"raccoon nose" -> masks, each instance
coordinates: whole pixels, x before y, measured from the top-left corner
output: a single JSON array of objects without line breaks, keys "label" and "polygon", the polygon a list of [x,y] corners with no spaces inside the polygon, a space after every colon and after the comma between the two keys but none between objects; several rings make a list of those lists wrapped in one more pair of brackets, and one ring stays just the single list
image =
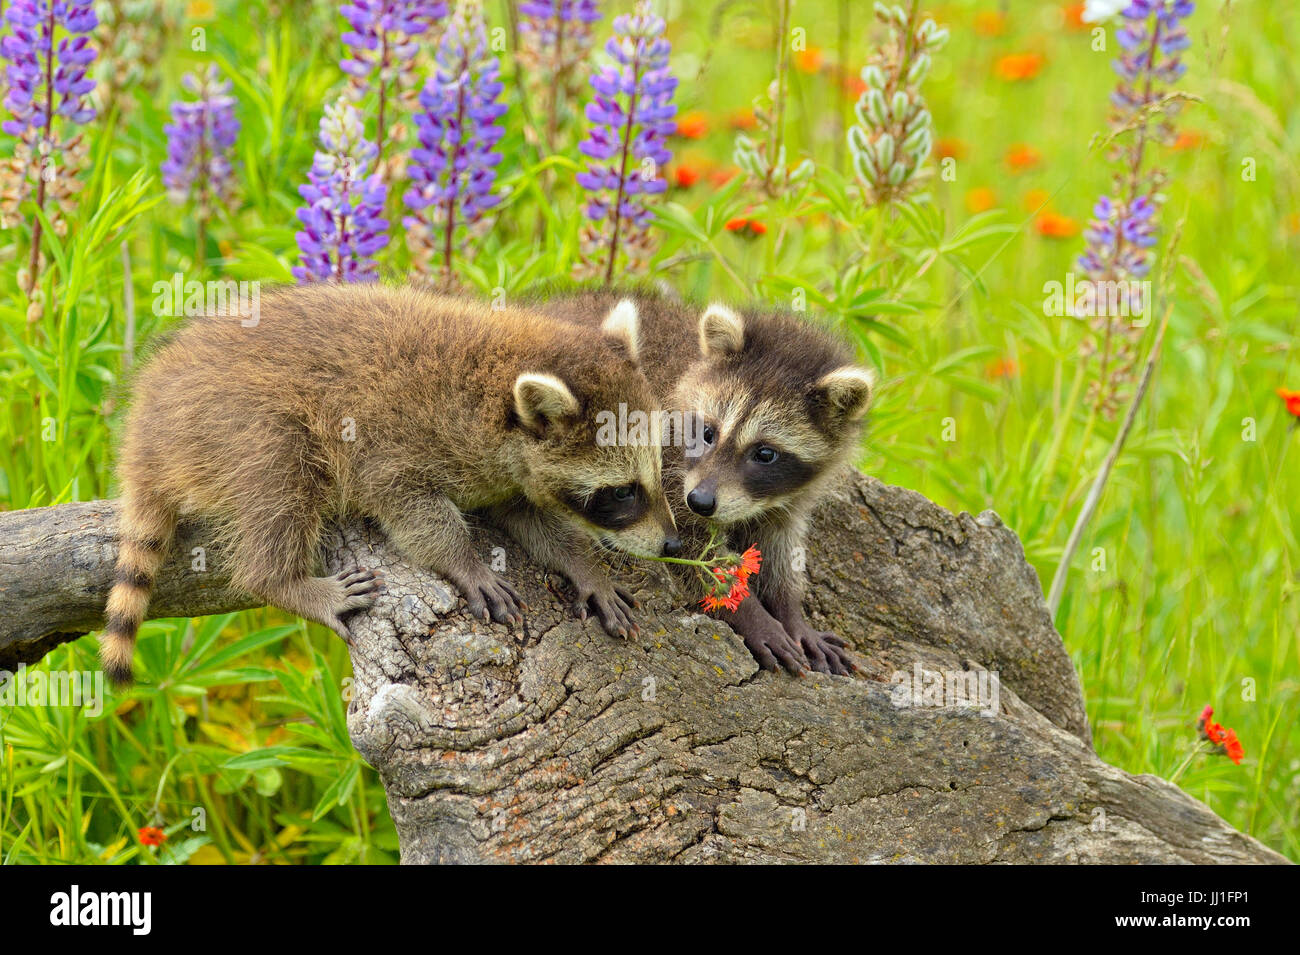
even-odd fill
[{"label": "raccoon nose", "polygon": [[714,494],[710,491],[697,487],[690,492],[687,497],[687,504],[691,510],[701,516],[710,516],[716,510],[716,499]]},{"label": "raccoon nose", "polygon": [[682,543],[679,537],[673,536],[666,539],[663,546],[663,556],[670,557],[677,556],[682,550]]}]

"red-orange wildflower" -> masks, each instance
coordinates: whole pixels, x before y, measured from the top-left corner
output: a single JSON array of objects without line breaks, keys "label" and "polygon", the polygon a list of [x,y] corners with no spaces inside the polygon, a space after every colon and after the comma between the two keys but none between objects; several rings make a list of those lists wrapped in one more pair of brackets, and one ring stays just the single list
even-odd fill
[{"label": "red-orange wildflower", "polygon": [[946,138],[937,140],[934,147],[934,154],[938,159],[953,158],[961,159],[967,155],[967,146],[962,140],[953,138]]},{"label": "red-orange wildflower", "polygon": [[981,11],[976,13],[974,21],[975,32],[981,36],[994,37],[1003,35],[1006,31],[1006,15],[998,11]]},{"label": "red-orange wildflower", "polygon": [[1004,357],[990,363],[986,367],[986,376],[993,380],[1018,377],[1019,372],[1019,366],[1015,359],[1008,357]]},{"label": "red-orange wildflower", "polygon": [[1064,23],[1068,29],[1079,31],[1089,29],[1092,25],[1083,20],[1083,16],[1085,9],[1085,4],[1080,2],[1066,4],[1062,9]]},{"label": "red-orange wildflower", "polygon": [[752,239],[767,232],[767,226],[759,220],[746,217],[735,217],[725,223],[725,229],[743,237]]},{"label": "red-orange wildflower", "polygon": [[683,138],[692,139],[699,139],[705,136],[709,129],[709,122],[707,117],[703,112],[696,111],[682,115],[677,119],[676,128],[676,135]]},{"label": "red-orange wildflower", "polygon": [[155,847],[160,846],[167,840],[167,836],[163,829],[152,826],[145,826],[138,829],[139,840],[142,845]]},{"label": "red-orange wildflower", "polygon": [[698,168],[688,163],[682,163],[675,167],[673,174],[673,178],[675,185],[681,188],[690,188],[697,182],[701,174]]},{"label": "red-orange wildflower", "polygon": [[752,108],[743,108],[730,113],[729,122],[730,127],[737,130],[748,131],[756,129],[759,124]]},{"label": "red-orange wildflower", "polygon": [[797,52],[794,58],[794,66],[800,71],[806,73],[816,73],[821,69],[823,62],[823,54],[821,48],[813,46]]},{"label": "red-orange wildflower", "polygon": [[1288,413],[1300,419],[1300,391],[1294,391],[1283,388],[1278,388],[1277,393],[1284,403]]},{"label": "red-orange wildflower", "polygon": [[1071,238],[1079,234],[1080,230],[1079,223],[1073,218],[1045,209],[1036,219],[1035,226],[1040,235],[1047,238],[1058,239]]},{"label": "red-orange wildflower", "polygon": [[1004,157],[1005,164],[1012,170],[1018,172],[1037,166],[1042,163],[1042,155],[1037,149],[1030,145],[1022,143],[1017,143],[1009,147]]},{"label": "red-orange wildflower", "polygon": [[967,191],[965,199],[967,207],[972,213],[978,213],[990,210],[997,205],[997,196],[993,189],[986,187],[977,187]]},{"label": "red-orange wildflower", "polygon": [[1046,61],[1045,57],[1038,53],[1019,53],[1005,55],[999,59],[995,67],[996,74],[1002,79],[1013,82],[1026,80],[1034,78],[1040,73]]}]

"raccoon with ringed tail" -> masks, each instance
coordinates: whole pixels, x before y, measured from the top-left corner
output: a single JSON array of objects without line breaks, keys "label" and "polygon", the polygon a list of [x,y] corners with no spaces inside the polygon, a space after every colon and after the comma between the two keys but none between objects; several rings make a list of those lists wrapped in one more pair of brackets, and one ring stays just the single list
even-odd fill
[{"label": "raccoon with ringed tail", "polygon": [[329,627],[350,643],[345,615],[373,604],[384,583],[367,570],[316,577],[323,523],[351,515],[375,518],[403,557],[448,579],[458,588],[471,615],[521,625],[526,608],[514,587],[487,567],[473,551],[464,512],[476,511],[508,530],[540,563],[567,576],[576,589],[575,615],[594,613],[609,633],[633,632],[632,598],[612,585],[587,554],[591,542],[641,557],[677,553],[681,546],[664,493],[658,447],[606,446],[596,440],[598,413],[618,406],[658,409],[640,366],[637,310],[621,307],[593,333],[521,309],[499,309],[413,289],[362,285],[311,285],[283,288],[262,297],[259,319],[250,327],[237,316],[207,315],[184,324],[147,362],[134,384],[118,464],[121,499],[117,571],[107,603],[100,651],[107,674],[118,685],[130,682],[136,632],[146,613],[153,578],[165,558],[180,518],[205,517],[229,550],[233,584],[268,603]]},{"label": "raccoon with ringed tail", "polygon": [[735,552],[756,543],[763,554],[763,570],[754,580],[754,594],[733,613],[723,610],[715,614],[733,626],[763,668],[848,674],[854,667],[842,637],[813,628],[802,611],[803,577],[796,559],[804,545],[810,514],[850,462],[859,443],[875,382],[873,371],[856,363],[850,346],[803,317],[777,311],[712,305],[702,310],[648,291],[594,290],[562,292],[533,307],[590,327],[618,300],[631,299],[641,317],[643,366],[660,402],[688,420],[685,438],[695,446],[683,449],[679,439],[665,442],[670,499],[689,548],[702,547],[707,522],[721,531]]}]

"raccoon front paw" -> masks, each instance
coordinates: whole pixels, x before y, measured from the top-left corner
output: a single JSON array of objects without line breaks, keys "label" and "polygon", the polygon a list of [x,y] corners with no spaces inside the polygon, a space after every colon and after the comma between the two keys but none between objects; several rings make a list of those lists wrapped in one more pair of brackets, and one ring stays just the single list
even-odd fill
[{"label": "raccoon front paw", "polygon": [[817,672],[848,676],[858,669],[850,656],[846,642],[834,633],[815,630],[805,620],[786,622],[786,628],[799,642],[809,662],[810,667]]},{"label": "raccoon front paw", "polygon": [[523,614],[528,608],[516,590],[505,579],[485,569],[482,573],[462,580],[454,581],[464,597],[469,614],[486,622],[490,620],[503,624],[519,626],[523,625]]},{"label": "raccoon front paw", "polygon": [[369,608],[386,589],[383,572],[359,569],[355,571],[338,573],[335,577],[342,591],[342,599],[334,611],[340,616],[355,610]]},{"label": "raccoon front paw", "polygon": [[809,663],[799,643],[793,639],[780,624],[769,619],[747,627],[743,637],[744,643],[759,664],[761,668],[774,671],[782,667],[793,675],[800,675],[808,669]]},{"label": "raccoon front paw", "polygon": [[339,635],[349,647],[353,645],[353,638],[350,629],[342,619],[344,615],[371,607],[386,588],[382,571],[357,570],[339,572],[332,578],[323,578],[331,583],[336,592],[332,611],[321,620]]},{"label": "raccoon front paw", "polygon": [[607,634],[626,638],[640,633],[631,611],[639,605],[632,595],[607,583],[599,585],[577,586],[577,597],[572,606],[573,615],[583,621],[587,620],[590,611],[595,613]]}]

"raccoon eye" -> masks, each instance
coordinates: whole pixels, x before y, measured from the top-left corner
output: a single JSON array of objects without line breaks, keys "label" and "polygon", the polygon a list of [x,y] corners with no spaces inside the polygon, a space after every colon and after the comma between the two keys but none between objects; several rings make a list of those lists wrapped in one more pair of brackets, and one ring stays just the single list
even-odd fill
[{"label": "raccoon eye", "polygon": [[764,445],[756,447],[752,455],[754,460],[762,464],[769,464],[775,461],[779,455],[775,448]]},{"label": "raccoon eye", "polygon": [[706,445],[714,445],[716,438],[716,432],[713,426],[707,424],[702,430],[701,436]]},{"label": "raccoon eye", "polygon": [[636,490],[636,484],[631,484],[614,488],[612,494],[615,500],[622,501],[627,501],[634,497]]}]

